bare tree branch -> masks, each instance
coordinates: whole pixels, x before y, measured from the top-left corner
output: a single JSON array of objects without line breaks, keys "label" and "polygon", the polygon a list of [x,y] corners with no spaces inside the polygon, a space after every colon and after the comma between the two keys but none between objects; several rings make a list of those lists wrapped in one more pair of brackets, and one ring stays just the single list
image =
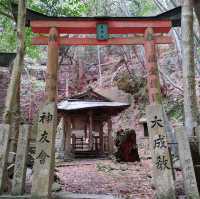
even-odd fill
[{"label": "bare tree branch", "polygon": [[183,97],[183,92],[184,90],[180,87],[176,86],[178,85],[172,81],[170,77],[166,75],[163,71],[162,72],[160,68],[159,71],[159,72],[164,78],[165,79],[169,82],[172,86],[180,91],[181,91]]}]

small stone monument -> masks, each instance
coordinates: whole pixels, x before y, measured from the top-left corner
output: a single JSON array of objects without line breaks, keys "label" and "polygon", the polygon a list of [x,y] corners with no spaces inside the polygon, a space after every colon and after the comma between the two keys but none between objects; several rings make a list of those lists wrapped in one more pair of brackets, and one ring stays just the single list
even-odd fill
[{"label": "small stone monument", "polygon": [[55,150],[54,151],[56,129],[57,123],[57,110],[55,102],[46,102],[48,103],[44,104],[40,110],[39,114],[38,127],[38,133],[36,143],[36,150],[34,166],[33,172],[34,172],[33,176],[32,187],[31,195],[33,199],[42,198],[46,198],[50,197],[51,191],[51,187],[53,182],[54,172]]},{"label": "small stone monument", "polygon": [[152,154],[153,166],[153,179],[154,185],[156,189],[156,198],[159,199],[174,199],[176,198],[175,193],[175,187],[173,179],[173,172],[169,151],[167,141],[167,135],[165,131],[165,126],[162,106],[159,104],[155,104],[153,105],[149,105],[146,112],[147,118],[147,122],[150,135],[150,145]]}]

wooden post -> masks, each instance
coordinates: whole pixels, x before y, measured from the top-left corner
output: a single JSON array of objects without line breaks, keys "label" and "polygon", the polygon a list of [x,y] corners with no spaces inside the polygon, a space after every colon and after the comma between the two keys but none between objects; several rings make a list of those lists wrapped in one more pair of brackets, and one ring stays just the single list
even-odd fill
[{"label": "wooden post", "polygon": [[59,36],[58,32],[56,28],[51,28],[50,32],[49,33],[48,53],[48,61],[46,79],[46,97],[47,101],[55,101],[57,96],[57,75],[58,67],[59,49]]},{"label": "wooden post", "polygon": [[59,36],[58,32],[56,28],[51,28],[49,33],[48,46],[48,60],[46,82],[46,102],[41,108],[39,112],[38,134],[36,144],[36,153],[34,165],[34,170],[32,190],[31,194],[33,199],[42,198],[40,197],[46,198],[50,197],[54,174],[55,149],[55,136],[57,124],[57,109],[55,101],[57,96],[57,72],[58,68],[59,46]]},{"label": "wooden post", "polygon": [[112,122],[111,117],[108,121],[107,126],[108,124],[108,149],[109,155],[112,155],[114,151],[114,142],[112,134]]},{"label": "wooden post", "polygon": [[184,183],[186,194],[188,199],[198,199],[200,198],[199,196],[197,184],[195,174],[193,162],[189,143],[188,138],[186,134],[185,129],[184,127],[180,127],[176,128],[176,135],[178,143],[179,153],[180,160],[182,168],[184,179]]},{"label": "wooden post", "polygon": [[153,180],[156,190],[156,198],[159,199],[175,199],[175,187],[173,179],[173,173],[170,156],[168,147],[166,134],[165,130],[165,126],[163,113],[162,106],[158,104],[153,104],[155,105],[149,105],[146,112],[147,114],[147,122],[150,135],[150,145],[152,154],[153,166]]},{"label": "wooden post", "polygon": [[12,194],[15,195],[20,195],[24,194],[25,189],[26,171],[27,169],[26,164],[27,160],[28,148],[30,132],[30,126],[26,124],[25,125],[21,125],[20,128],[18,140],[16,157],[15,162],[14,174],[12,188]]},{"label": "wooden post", "polygon": [[72,118],[68,117],[66,118],[65,119],[65,129],[64,127],[65,131],[65,148],[64,159],[67,160],[71,159],[72,157],[72,152],[71,154],[72,150],[71,139],[72,134],[71,119]]},{"label": "wooden post", "polygon": [[86,140],[87,138],[87,122],[86,120],[84,127],[84,134]]},{"label": "wooden post", "polygon": [[72,151],[75,152],[76,150],[76,138],[75,134],[72,134]]},{"label": "wooden post", "polygon": [[100,153],[102,154],[104,151],[104,142],[103,138],[104,134],[103,129],[103,124],[101,121],[100,123],[99,126],[100,124],[99,128],[99,132],[100,144]]},{"label": "wooden post", "polygon": [[93,150],[93,117],[92,112],[89,112],[89,146],[90,150]]},{"label": "wooden post", "polygon": [[1,195],[4,189],[5,179],[5,177],[6,169],[8,153],[9,147],[8,148],[9,143],[10,131],[10,125],[8,124],[0,124],[0,193]]},{"label": "wooden post", "polygon": [[161,104],[161,98],[160,83],[158,70],[156,57],[156,53],[154,37],[154,33],[152,28],[147,28],[145,34],[145,45],[144,43],[146,60],[146,65],[148,73],[147,82],[148,88],[149,100],[150,104],[155,103]]}]

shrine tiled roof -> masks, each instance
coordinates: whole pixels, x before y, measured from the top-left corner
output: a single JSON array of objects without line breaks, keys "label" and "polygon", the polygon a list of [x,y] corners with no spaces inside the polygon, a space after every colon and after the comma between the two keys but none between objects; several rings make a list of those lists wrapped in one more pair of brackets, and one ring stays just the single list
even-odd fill
[{"label": "shrine tiled roof", "polygon": [[129,107],[130,105],[126,103],[116,102],[105,102],[99,101],[100,102],[91,101],[72,101],[64,100],[66,101],[61,101],[57,106],[59,111],[60,110],[71,111],[87,109],[104,109],[108,108],[117,109],[125,109]]},{"label": "shrine tiled roof", "polygon": [[58,110],[67,111],[75,111],[93,109],[113,110],[117,112],[120,112],[124,110],[130,106],[130,104],[126,103],[113,101],[108,98],[105,97],[97,92],[95,92],[91,87],[86,90],[61,101],[57,104]]},{"label": "shrine tiled roof", "polygon": [[[44,14],[40,13],[30,9],[27,9],[26,24],[26,26],[30,26],[30,21],[44,20],[53,20],[62,21],[73,20],[77,20],[81,21],[82,20],[89,20],[87,21],[94,20],[103,20],[101,19],[110,20],[117,20],[121,21],[126,20],[153,20],[168,20],[172,21],[172,26],[174,27],[181,26],[181,7],[177,7],[175,8],[160,14],[153,16],[147,16],[121,17],[100,16],[88,17],[83,17],[63,16],[48,16]],[[13,13],[16,20],[17,18],[17,4],[13,4],[12,9],[13,7]]]}]

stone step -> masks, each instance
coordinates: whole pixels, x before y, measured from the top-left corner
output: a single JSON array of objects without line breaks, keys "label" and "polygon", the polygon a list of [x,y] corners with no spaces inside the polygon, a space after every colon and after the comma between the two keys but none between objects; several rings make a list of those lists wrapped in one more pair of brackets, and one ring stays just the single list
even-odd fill
[{"label": "stone step", "polygon": [[98,155],[98,153],[93,151],[75,151],[74,154],[75,158],[96,158]]},{"label": "stone step", "polygon": [[111,195],[107,195],[91,194],[82,194],[74,193],[64,192],[60,192],[58,193],[54,193],[53,195],[53,199],[119,199],[121,198],[117,198]]},{"label": "stone step", "polygon": [[[111,195],[107,195],[91,194],[80,194],[76,193],[62,192],[55,192],[57,193],[52,193],[52,197],[47,199],[121,199],[123,198],[117,198]],[[10,195],[2,195],[1,194],[0,199],[31,199],[31,196],[29,195],[18,196]],[[42,198],[40,199],[46,199],[48,198],[46,197]]]}]

